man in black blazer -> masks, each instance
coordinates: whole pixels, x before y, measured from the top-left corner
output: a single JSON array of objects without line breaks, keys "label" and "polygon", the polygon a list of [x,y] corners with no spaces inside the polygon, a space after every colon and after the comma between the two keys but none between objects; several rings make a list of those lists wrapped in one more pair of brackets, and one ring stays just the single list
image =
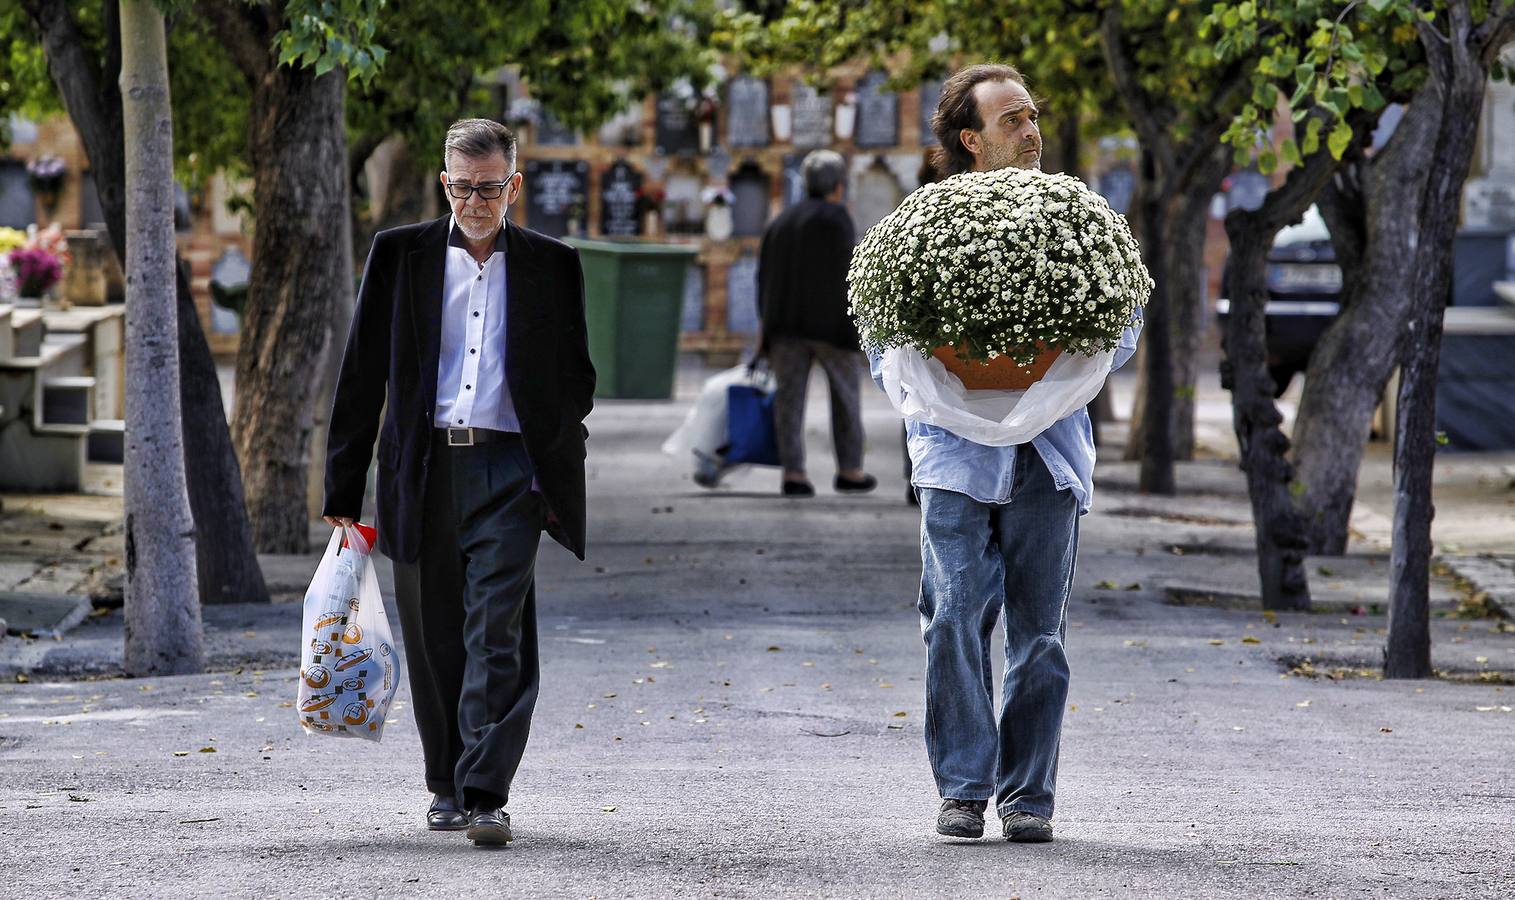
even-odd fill
[{"label": "man in black blazer", "polygon": [[582,559],[585,539],[585,418],[591,409],[596,376],[587,350],[582,271],[574,248],[506,221],[505,212],[522,190],[514,136],[496,121],[473,119],[456,122],[447,133],[441,179],[452,209],[450,216],[377,234],[364,273],[330,416],[324,517],[338,527],[359,517],[376,436],[379,549],[394,561],[396,592],[428,788],[435,794],[426,822],[434,830],[463,830],[478,845],[500,845],[512,839],[505,804],[525,746],[539,683],[533,566],[542,529]]}]

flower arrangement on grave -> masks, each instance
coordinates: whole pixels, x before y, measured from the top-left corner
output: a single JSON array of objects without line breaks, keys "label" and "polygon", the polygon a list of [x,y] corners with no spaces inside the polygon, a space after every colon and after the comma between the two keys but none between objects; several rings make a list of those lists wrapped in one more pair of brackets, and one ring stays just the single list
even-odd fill
[{"label": "flower arrangement on grave", "polygon": [[850,307],[865,347],[879,352],[892,347],[910,347],[940,360],[970,388],[1025,388],[1043,375],[1059,353],[1090,355],[1113,348],[1154,288],[1125,219],[1076,177],[1007,167],[989,172],[960,174],[921,188],[865,234],[854,253],[848,278]]},{"label": "flower arrangement on grave", "polygon": [[67,172],[66,164],[60,156],[45,155],[36,158],[27,163],[26,169],[30,186],[48,210],[52,210],[57,204]]},{"label": "flower arrangement on grave", "polygon": [[62,279],[65,267],[70,260],[66,239],[61,229],[55,224],[40,230],[33,225],[25,233],[9,228],[0,228],[0,257],[11,276],[11,290],[5,296],[17,296],[33,299],[40,298]]}]

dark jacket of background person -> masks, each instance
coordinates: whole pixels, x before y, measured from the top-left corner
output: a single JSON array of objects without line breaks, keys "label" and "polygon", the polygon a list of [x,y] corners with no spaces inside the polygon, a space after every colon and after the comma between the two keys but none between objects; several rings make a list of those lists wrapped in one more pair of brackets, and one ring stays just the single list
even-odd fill
[{"label": "dark jacket of background person", "polygon": [[[445,267],[450,215],[434,221],[396,228],[377,234],[364,274],[339,379],[329,428],[324,515],[359,517],[376,434],[379,549],[392,559],[410,563],[418,558],[426,473],[433,443]],[[592,406],[596,375],[587,350],[582,277],[576,251],[563,243],[506,222],[506,374],[525,445],[549,511],[546,532],[582,559],[585,539],[585,419]],[[387,398],[389,403],[381,426],[378,418]]]},{"label": "dark jacket of background person", "polygon": [[845,206],[814,197],[796,203],[777,217],[766,229],[761,244],[758,269],[758,307],[761,314],[764,346],[774,337],[798,338],[822,341],[847,350],[859,349],[859,338],[848,312],[846,277],[855,241],[855,229]]}]

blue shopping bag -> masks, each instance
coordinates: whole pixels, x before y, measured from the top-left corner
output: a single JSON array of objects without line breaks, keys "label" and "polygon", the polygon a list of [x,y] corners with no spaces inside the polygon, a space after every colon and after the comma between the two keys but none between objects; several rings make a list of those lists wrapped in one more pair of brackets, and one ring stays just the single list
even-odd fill
[{"label": "blue shopping bag", "polygon": [[724,454],[727,465],[746,464],[780,466],[780,461],[774,419],[774,393],[752,385],[736,384],[727,388],[727,432],[728,444]]}]

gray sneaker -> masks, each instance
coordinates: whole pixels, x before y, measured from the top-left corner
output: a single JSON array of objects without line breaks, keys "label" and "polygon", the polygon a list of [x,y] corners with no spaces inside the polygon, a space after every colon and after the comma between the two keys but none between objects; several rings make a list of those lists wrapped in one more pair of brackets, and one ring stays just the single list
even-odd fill
[{"label": "gray sneaker", "polygon": [[1050,842],[1054,839],[1052,825],[1049,819],[1030,813],[1019,811],[1014,811],[1003,818],[1003,835],[1008,842]]},{"label": "gray sneaker", "polygon": [[948,798],[943,800],[938,816],[936,829],[939,834],[955,837],[972,838],[982,837],[984,830],[984,811],[987,805],[987,800],[964,800]]}]

